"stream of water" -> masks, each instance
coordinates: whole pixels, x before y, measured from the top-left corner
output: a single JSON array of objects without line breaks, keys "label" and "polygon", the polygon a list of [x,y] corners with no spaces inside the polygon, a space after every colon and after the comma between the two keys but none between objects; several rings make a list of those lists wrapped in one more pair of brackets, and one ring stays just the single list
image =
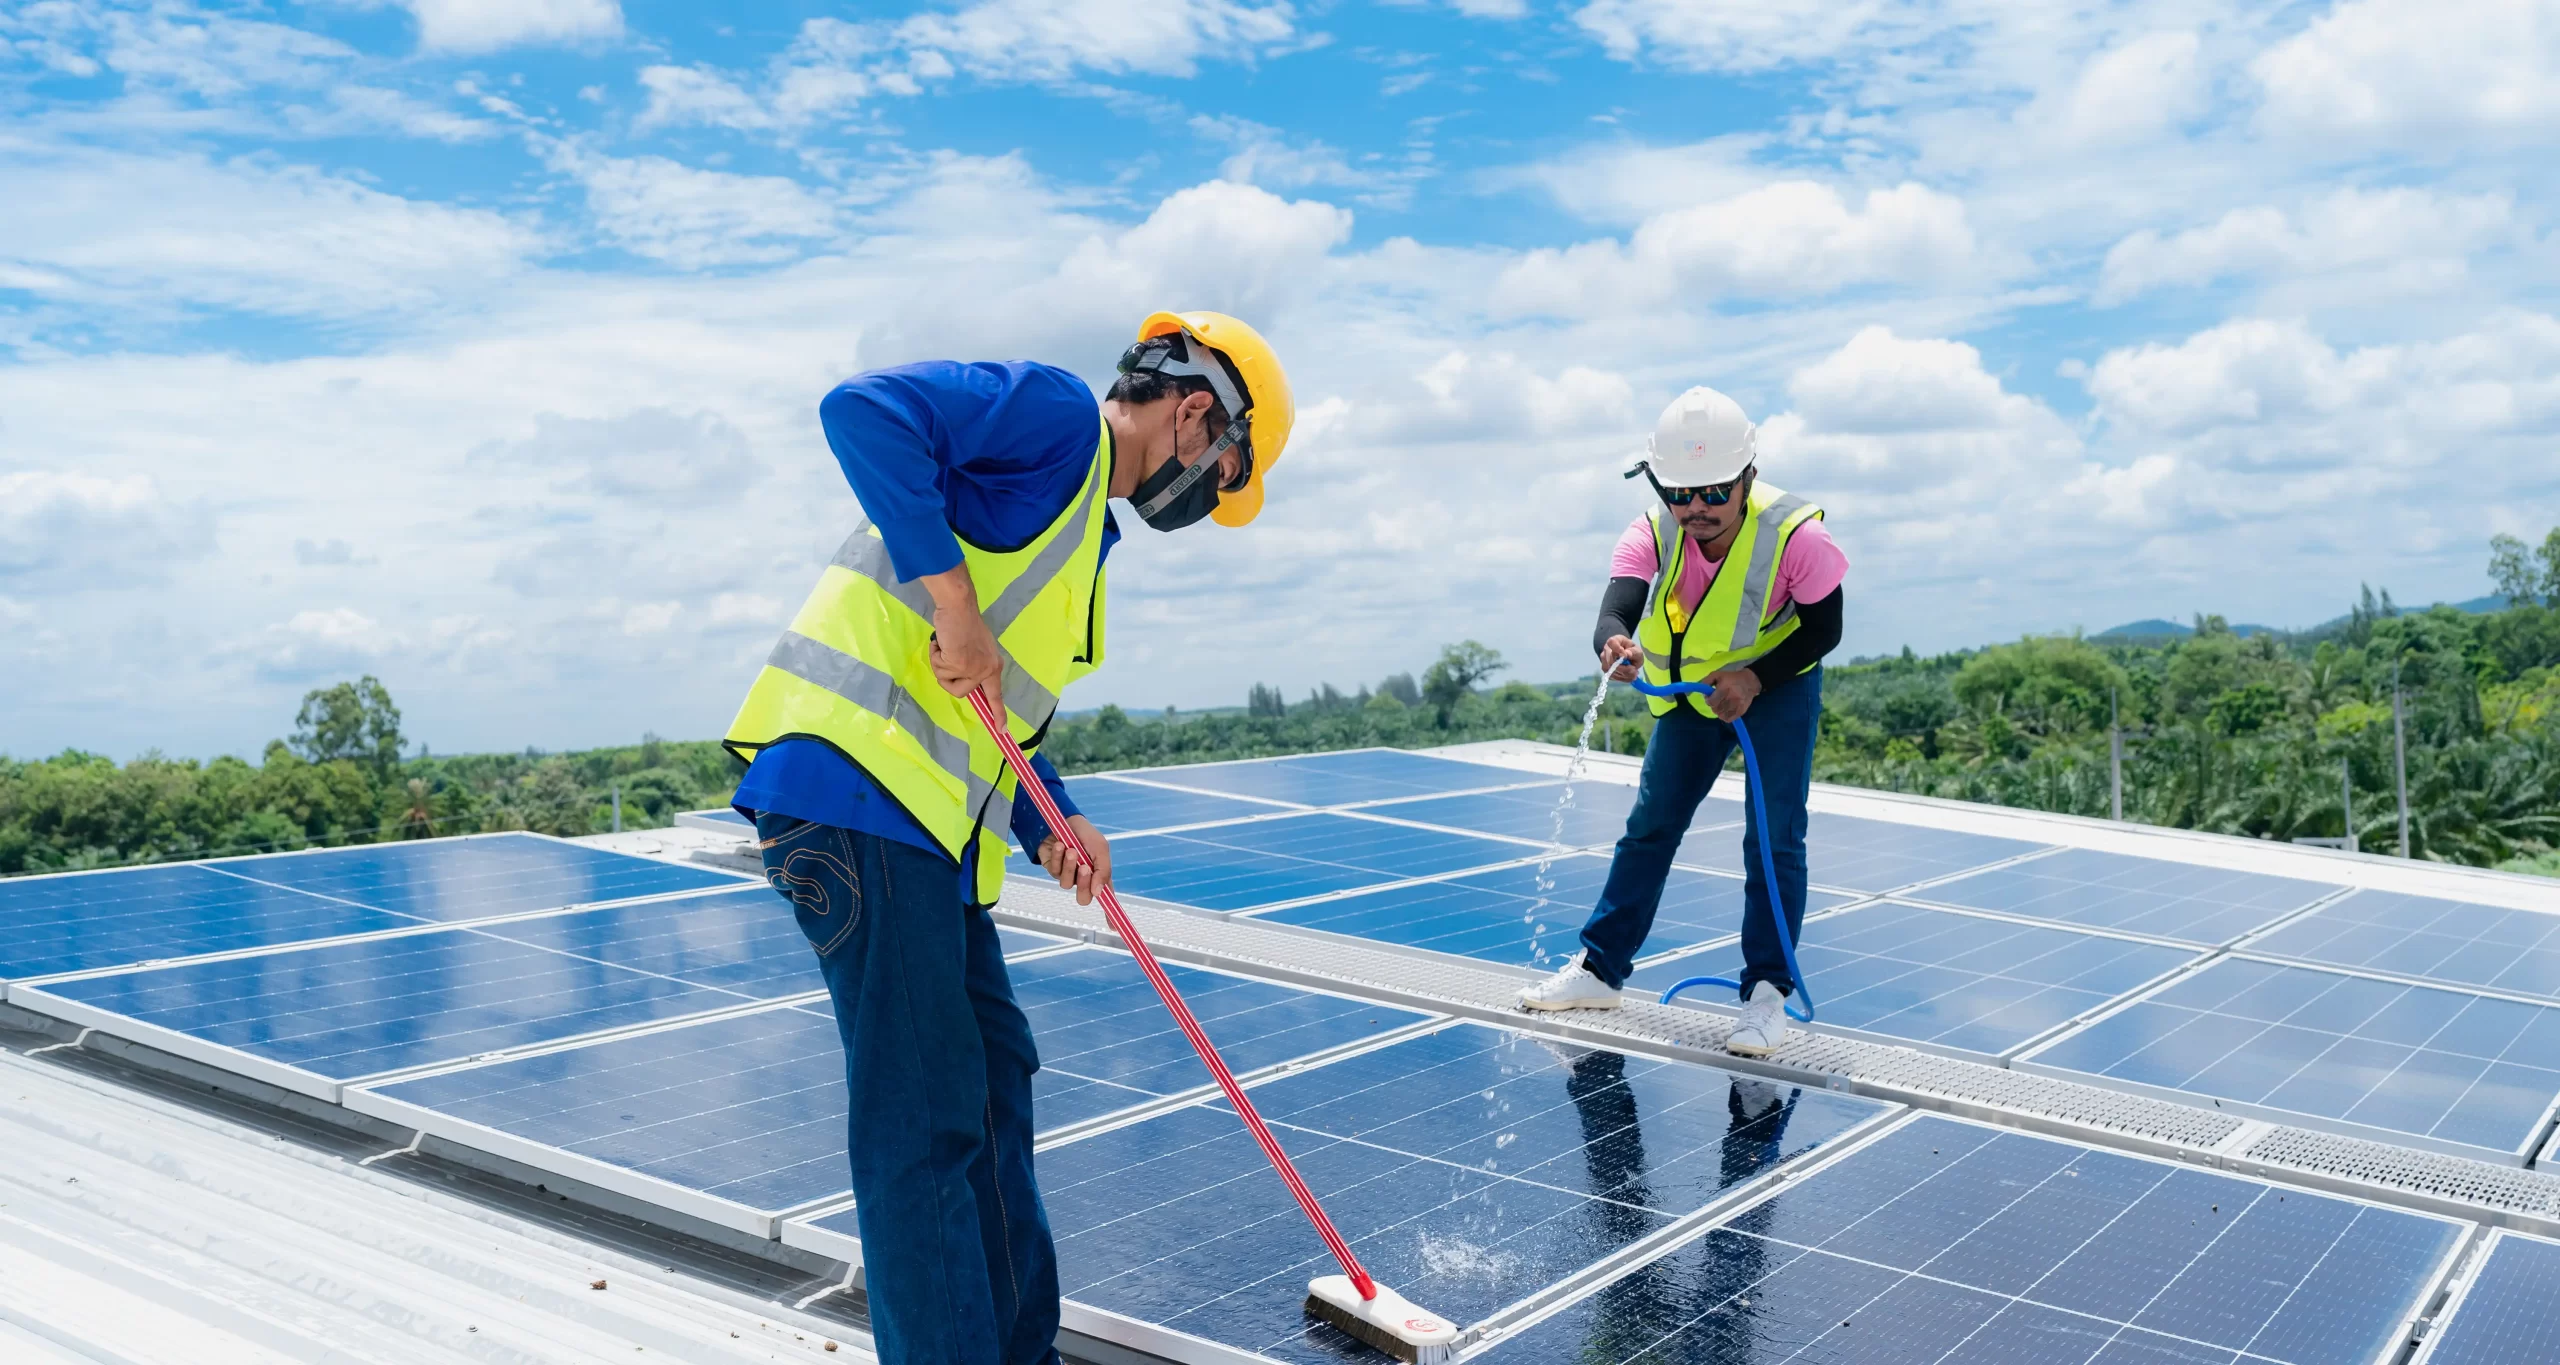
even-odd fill
[{"label": "stream of water", "polygon": [[1523,916],[1531,931],[1532,966],[1548,966],[1550,955],[1541,940],[1548,927],[1539,917],[1550,903],[1554,885],[1552,865],[1565,851],[1566,824],[1574,802],[1575,785],[1585,766],[1594,730],[1607,695],[1609,684],[1608,671],[1604,669],[1584,716],[1575,749],[1553,817],[1550,847],[1535,867],[1537,898]]}]

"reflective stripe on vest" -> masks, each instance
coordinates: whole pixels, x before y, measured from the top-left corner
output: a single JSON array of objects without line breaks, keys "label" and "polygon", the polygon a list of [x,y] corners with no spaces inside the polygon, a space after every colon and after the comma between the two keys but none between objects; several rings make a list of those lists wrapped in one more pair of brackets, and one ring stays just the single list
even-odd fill
[{"label": "reflective stripe on vest", "polygon": [[[1772,486],[1755,483],[1744,523],[1720,571],[1695,609],[1684,609],[1677,594],[1688,556],[1696,551],[1677,519],[1658,508],[1651,517],[1659,568],[1646,615],[1636,631],[1645,673],[1654,684],[1700,680],[1709,673],[1755,660],[1794,632],[1799,611],[1792,600],[1781,601],[1773,614],[1768,610],[1785,547],[1798,525],[1823,515],[1821,508]],[[1665,714],[1677,705],[1677,699],[1652,699],[1654,714]],[[1688,698],[1700,713],[1712,714],[1703,697]]]},{"label": "reflective stripe on vest", "polygon": [[[866,524],[847,539],[768,658],[723,743],[743,759],[784,738],[822,739],[860,767],[956,860],[977,844],[977,902],[991,903],[1002,884],[1014,781],[966,704],[941,688],[928,664],[934,604],[922,582],[900,583],[879,532]],[[991,551],[962,543],[964,565],[989,600],[982,613],[1003,659],[1002,691],[1009,729],[1031,749],[1056,714],[1060,689],[1101,662],[1101,542],[1110,467],[1109,428],[1103,426],[1079,496],[1038,536],[1016,551]]]}]

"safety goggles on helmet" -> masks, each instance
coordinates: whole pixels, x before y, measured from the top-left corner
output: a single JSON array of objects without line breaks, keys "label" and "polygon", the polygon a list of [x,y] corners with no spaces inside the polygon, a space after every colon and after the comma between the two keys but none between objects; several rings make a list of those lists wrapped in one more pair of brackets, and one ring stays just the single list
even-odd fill
[{"label": "safety goggles on helmet", "polygon": [[1137,509],[1143,518],[1173,503],[1199,479],[1215,473],[1227,449],[1235,448],[1240,456],[1236,474],[1219,485],[1220,492],[1238,492],[1250,482],[1253,465],[1249,420],[1250,397],[1216,350],[1178,333],[1143,340],[1129,347],[1119,360],[1118,371],[1125,374],[1153,373],[1176,379],[1196,377],[1204,381],[1227,415],[1225,427],[1205,451],[1157,495]]},{"label": "safety goggles on helmet", "polygon": [[1632,478],[1642,473],[1665,504],[1675,507],[1685,507],[1695,499],[1710,507],[1726,505],[1743,482],[1751,476],[1752,467],[1746,466],[1742,474],[1733,480],[1719,484],[1694,487],[1666,487],[1655,477],[1648,462],[1640,462],[1623,477]]}]

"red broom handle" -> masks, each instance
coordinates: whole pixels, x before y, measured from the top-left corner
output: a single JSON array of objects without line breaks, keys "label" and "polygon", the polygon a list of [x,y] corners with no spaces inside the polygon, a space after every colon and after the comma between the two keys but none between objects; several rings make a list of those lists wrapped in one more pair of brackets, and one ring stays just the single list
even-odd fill
[{"label": "red broom handle", "polygon": [[[1105,882],[1096,889],[1110,925],[1141,968],[1187,1038],[1365,1302],[1376,1297],[1375,1285],[1333,1224],[1120,905],[1111,887]],[[1031,798],[1051,830],[1083,867],[1094,863],[981,688],[972,692],[968,699],[1016,776],[1020,789]]]}]

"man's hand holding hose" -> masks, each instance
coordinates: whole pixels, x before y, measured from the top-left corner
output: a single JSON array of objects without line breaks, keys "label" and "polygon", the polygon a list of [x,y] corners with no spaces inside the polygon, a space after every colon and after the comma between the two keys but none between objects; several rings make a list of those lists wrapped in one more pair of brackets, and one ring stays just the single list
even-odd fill
[{"label": "man's hand holding hose", "polygon": [[1601,651],[1601,663],[1611,682],[1629,682],[1638,675],[1642,651],[1636,641],[1625,635],[1615,635],[1604,642]]},{"label": "man's hand holding hose", "polygon": [[[935,603],[931,666],[939,685],[954,695],[964,698],[982,688],[1001,714],[1003,657],[991,630],[981,615],[974,588],[965,566],[922,578]],[[1053,830],[1033,855],[1063,888],[1075,892],[1079,905],[1091,905],[1098,887],[1110,884],[1111,857],[1107,839],[1084,816],[1068,816],[1068,825],[1092,858],[1091,866],[1076,860]]]}]

